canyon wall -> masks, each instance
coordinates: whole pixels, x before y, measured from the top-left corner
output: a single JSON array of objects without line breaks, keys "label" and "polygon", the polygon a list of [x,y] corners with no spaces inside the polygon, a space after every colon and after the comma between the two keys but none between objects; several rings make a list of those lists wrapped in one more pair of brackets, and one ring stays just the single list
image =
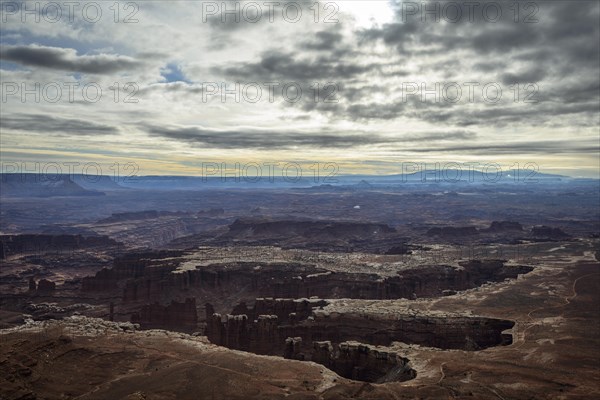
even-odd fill
[{"label": "canyon wall", "polygon": [[322,342],[313,342],[313,351],[311,360],[325,366],[334,371],[339,375],[350,379],[378,383],[409,380],[416,377],[416,371],[410,368],[409,360],[393,352],[377,349],[372,346],[356,342],[343,342],[338,345],[326,340]]},{"label": "canyon wall", "polygon": [[140,324],[142,329],[162,329],[178,331],[190,333],[195,332],[198,328],[198,319],[195,298],[189,298],[182,302],[173,301],[168,305],[164,306],[158,303],[155,303],[143,306],[139,312],[132,314],[131,318],[131,322]]},{"label": "canyon wall", "polygon": [[79,249],[86,248],[116,246],[118,242],[106,236],[59,235],[41,234],[22,234],[18,235],[0,235],[0,260],[12,255],[26,253],[42,254],[48,252],[73,251]]},{"label": "canyon wall", "polygon": [[[469,261],[461,263],[459,267],[440,265],[422,266],[418,268],[401,270],[394,276],[383,277],[372,273],[357,273],[335,272],[309,265],[293,263],[282,263],[237,262],[228,264],[216,264],[176,272],[178,261],[172,260],[150,266],[150,259],[138,256],[116,260],[113,268],[100,271],[95,277],[83,278],[83,291],[114,290],[119,281],[123,280],[123,302],[137,302],[167,301],[183,293],[211,302],[216,291],[222,298],[235,294],[242,288],[248,292],[248,301],[258,297],[289,298],[308,298],[312,297],[327,298],[386,299],[428,297],[444,296],[444,291],[460,291],[479,286],[486,282],[498,282],[532,271],[530,266],[505,266],[502,260]],[[229,310],[234,304],[224,304]]]},{"label": "canyon wall", "polygon": [[[472,317],[448,315],[436,316],[401,313],[393,318],[388,317],[382,318],[351,313],[342,315],[316,311],[313,315],[302,321],[281,322],[276,315],[260,315],[254,320],[249,319],[247,315],[223,315],[216,313],[207,316],[206,335],[212,343],[259,354],[286,355],[286,338],[297,337],[302,338],[301,352],[311,353],[310,343],[318,341],[330,341],[336,343],[355,341],[376,345],[388,346],[395,341],[445,349],[459,349],[473,351],[499,345],[507,345],[512,343],[512,335],[503,332],[515,326],[513,321],[481,317]],[[207,306],[207,314],[213,310]]]}]

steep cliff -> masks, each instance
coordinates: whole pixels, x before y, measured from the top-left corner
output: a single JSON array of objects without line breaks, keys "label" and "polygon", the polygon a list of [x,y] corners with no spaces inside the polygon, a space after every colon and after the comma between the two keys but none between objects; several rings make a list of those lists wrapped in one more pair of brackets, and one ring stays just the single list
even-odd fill
[{"label": "steep cliff", "polygon": [[164,306],[158,303],[155,303],[143,306],[139,312],[132,314],[131,319],[131,323],[138,323],[144,329],[162,329],[186,332],[193,332],[197,330],[198,326],[198,319],[195,298],[189,298],[182,302],[173,301],[168,305]]},{"label": "steep cliff", "polygon": [[416,376],[416,371],[411,368],[408,359],[400,356],[396,353],[378,349],[372,346],[356,342],[343,342],[338,345],[333,344],[329,341],[313,342],[313,350],[311,361],[319,363],[336,372],[341,376],[351,379],[369,382],[380,383],[395,381],[404,381],[412,379]]},{"label": "steep cliff", "polygon": [[328,340],[337,343],[352,341],[387,346],[395,341],[445,349],[459,349],[472,351],[494,346],[512,344],[512,335],[504,332],[514,326],[514,321],[456,315],[422,315],[411,313],[400,313],[393,319],[353,313],[338,315],[316,310],[311,316],[299,322],[292,323],[279,321],[276,315],[260,315],[256,320],[251,320],[245,315],[230,315],[222,316],[218,314],[207,315],[207,326],[205,334],[211,342],[228,347],[262,354],[283,355],[290,351],[286,346],[286,338],[297,337],[302,339],[301,351],[307,354],[311,349],[305,347],[312,342]]},{"label": "steep cliff", "polygon": [[17,254],[28,253],[41,254],[51,252],[72,251],[85,248],[108,247],[119,244],[114,240],[106,236],[59,235],[43,234],[22,234],[20,235],[0,235],[0,260],[9,256]]},{"label": "steep cliff", "polygon": [[[211,302],[221,313],[228,312],[240,301],[253,302],[257,298],[263,298],[251,309],[242,304],[233,314],[245,314],[254,320],[259,315],[277,315],[281,321],[287,321],[290,312],[305,316],[309,307],[291,299],[327,298],[386,299],[435,297],[476,287],[486,282],[499,282],[532,271],[532,266],[507,266],[503,260],[465,261],[456,266],[442,265],[430,265],[399,269],[396,275],[381,276],[375,273],[358,273],[328,270],[310,264],[291,262],[237,262],[213,264],[180,269],[182,252],[163,252],[159,254],[145,254],[131,255],[115,260],[114,268],[101,270],[93,277],[83,278],[83,291],[121,291],[123,302],[164,302],[183,297],[196,297],[200,303]],[[269,303],[266,298],[290,299],[287,306],[283,302]]]}]

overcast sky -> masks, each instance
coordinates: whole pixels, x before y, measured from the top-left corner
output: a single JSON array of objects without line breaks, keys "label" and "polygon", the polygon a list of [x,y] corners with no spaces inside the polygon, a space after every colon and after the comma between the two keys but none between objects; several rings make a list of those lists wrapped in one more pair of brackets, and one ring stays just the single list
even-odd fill
[{"label": "overcast sky", "polygon": [[[58,162],[137,163],[140,174],[198,174],[202,162],[262,162],[339,163],[341,173],[399,173],[401,162],[496,162],[506,167],[534,162],[545,172],[598,177],[600,129],[600,2],[594,1],[491,2],[481,1],[470,7],[464,2],[430,1],[424,13],[422,2],[368,1],[253,2],[151,1],[125,2],[80,2],[70,7],[66,2],[2,2],[1,71],[2,87],[1,162]],[[35,98],[35,83],[40,83],[39,99]],[[222,15],[223,5],[234,12]]]}]

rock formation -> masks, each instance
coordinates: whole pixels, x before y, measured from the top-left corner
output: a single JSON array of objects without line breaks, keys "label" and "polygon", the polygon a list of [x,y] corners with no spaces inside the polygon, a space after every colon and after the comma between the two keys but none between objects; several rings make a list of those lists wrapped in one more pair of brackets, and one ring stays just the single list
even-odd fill
[{"label": "rock formation", "polygon": [[[207,326],[205,334],[212,343],[232,348],[261,354],[276,355],[297,359],[313,359],[314,348],[312,342],[329,341],[337,344],[348,341],[356,341],[373,345],[389,346],[394,341],[446,349],[459,349],[471,351],[494,346],[512,344],[512,334],[505,332],[515,326],[513,321],[449,314],[438,315],[416,314],[410,310],[387,316],[364,315],[355,313],[331,314],[323,310],[314,310],[311,315],[301,320],[280,321],[276,315],[260,315],[254,320],[245,315],[222,315],[215,312],[210,303],[206,307]],[[355,358],[356,354],[346,357]]]},{"label": "rock formation", "polygon": [[63,174],[37,173],[2,173],[0,176],[0,188],[3,196],[18,197],[42,197],[65,196],[104,196],[105,193],[94,190],[87,190],[73,181],[69,175]]},{"label": "rock formation", "polygon": [[28,281],[28,288],[29,292],[42,293],[48,293],[53,292],[56,288],[56,284],[50,280],[44,279],[39,280],[37,283],[33,277],[30,277]]},{"label": "rock formation", "polygon": [[523,231],[523,227],[519,222],[511,221],[493,221],[487,231],[497,233],[511,231]]},{"label": "rock formation", "polygon": [[106,247],[117,245],[119,243],[106,236],[59,235],[44,234],[22,234],[18,235],[0,235],[0,260],[9,256],[17,254],[28,253],[41,254],[51,252],[72,251],[85,248]]},{"label": "rock formation", "polygon": [[427,236],[440,236],[449,237],[466,236],[470,236],[477,235],[478,231],[476,227],[470,226],[466,226],[464,227],[436,227],[432,228],[427,231]]},{"label": "rock formation", "polygon": [[195,298],[189,298],[182,302],[171,301],[170,305],[164,306],[158,303],[151,304],[143,306],[139,312],[132,314],[130,322],[140,324],[142,329],[164,329],[191,333],[197,330],[198,320]]},{"label": "rock formation", "polygon": [[539,226],[534,226],[531,231],[532,236],[540,238],[555,239],[563,239],[570,238],[570,236],[559,228],[552,227],[543,225]]},{"label": "rock formation", "polygon": [[416,377],[416,371],[410,368],[408,359],[400,356],[396,353],[377,349],[371,346],[356,342],[343,342],[338,345],[333,344],[329,341],[313,342],[312,361],[322,364],[344,377],[355,380],[379,383],[394,381],[405,381]]},{"label": "rock formation", "polygon": [[[408,299],[443,296],[445,290],[460,291],[476,287],[487,282],[499,282],[532,271],[530,266],[506,266],[504,260],[462,261],[459,266],[439,265],[423,265],[418,268],[406,268],[398,270],[397,275],[382,276],[375,273],[358,273],[328,270],[309,264],[293,262],[236,262],[224,264],[213,264],[181,270],[179,257],[184,252],[162,252],[133,254],[115,260],[113,268],[100,270],[94,277],[87,277],[82,280],[82,290],[90,292],[121,292],[122,302],[164,303],[178,298],[190,296],[196,297],[201,303],[222,299],[216,305],[221,313],[231,310],[236,303],[234,299],[252,301],[256,298],[262,298],[250,309],[244,304],[233,310],[234,314],[246,314],[253,320],[260,315],[277,315],[280,321],[287,321],[291,313],[297,314],[294,318],[304,318],[309,310],[310,298]],[[239,298],[239,288],[243,288],[247,297]],[[267,298],[289,299],[273,301]]]},{"label": "rock formation", "polygon": [[50,292],[55,290],[56,284],[53,282],[45,279],[41,279],[38,283],[37,287],[37,291],[40,292]]}]

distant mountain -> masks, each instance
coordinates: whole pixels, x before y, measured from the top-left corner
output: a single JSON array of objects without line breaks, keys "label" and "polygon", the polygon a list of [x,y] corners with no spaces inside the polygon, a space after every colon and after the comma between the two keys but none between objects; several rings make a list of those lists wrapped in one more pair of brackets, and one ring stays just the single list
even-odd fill
[{"label": "distant mountain", "polygon": [[136,189],[155,190],[186,190],[223,189],[255,189],[303,187],[309,187],[315,184],[315,180],[311,177],[285,178],[279,176],[271,179],[267,176],[261,177],[228,177],[224,179],[220,177],[184,176],[137,176],[135,177],[130,177],[119,183],[124,187]]},{"label": "distant mountain", "polygon": [[143,211],[128,212],[118,213],[114,213],[109,217],[96,221],[100,224],[109,223],[115,223],[127,221],[131,221],[151,219],[156,219],[160,217],[169,216],[183,216],[188,215],[184,212],[174,212],[166,211],[148,210]]},{"label": "distant mountain", "polygon": [[104,196],[103,192],[86,189],[71,180],[68,175],[38,174],[25,174],[15,173],[13,174],[0,174],[0,196],[13,197],[44,197],[67,196]]},{"label": "distant mountain", "polygon": [[230,177],[224,178],[213,176],[208,177],[196,176],[140,176],[132,177],[120,183],[121,187],[152,190],[197,190],[221,188],[226,189],[247,189],[316,188],[327,189],[343,188],[359,190],[375,189],[379,186],[422,184],[430,185],[483,184],[514,184],[568,182],[575,180],[566,176],[527,171],[506,170],[498,172],[494,170],[487,171],[454,169],[441,171],[427,170],[409,174],[379,175],[343,175],[327,177],[316,177],[312,175],[293,177],[269,176],[248,178],[240,177]]},{"label": "distant mountain", "polygon": [[196,176],[136,176],[117,180],[109,176],[76,174],[72,175],[16,174],[0,174],[2,183],[1,196],[31,196],[35,197],[104,195],[103,192],[132,189],[149,190],[165,190],[192,191],[222,189],[291,189],[333,191],[357,190],[362,191],[377,190],[383,187],[401,188],[405,186],[442,187],[472,186],[517,185],[526,186],[531,183],[542,184],[597,184],[599,180],[589,180],[576,179],[566,176],[521,170],[494,171],[464,170],[429,170],[408,174],[380,175],[343,175],[328,177],[317,177],[313,175],[288,177],[277,176],[273,177],[230,177],[224,178],[213,176],[208,177]]},{"label": "distant mountain", "polygon": [[118,184],[112,177],[103,175],[95,175],[73,174],[75,175],[70,175],[71,179],[77,184],[85,189],[92,190],[122,190],[126,188]]},{"label": "distant mountain", "polygon": [[526,170],[508,170],[498,171],[491,169],[487,171],[462,169],[447,169],[443,170],[425,170],[407,174],[377,175],[344,175],[336,177],[340,184],[348,184],[361,185],[367,182],[372,185],[377,184],[409,184],[414,183],[437,184],[451,184],[462,183],[467,184],[471,183],[478,184],[502,184],[544,182],[553,182],[570,181],[574,179],[567,176],[553,174],[549,174]]}]

